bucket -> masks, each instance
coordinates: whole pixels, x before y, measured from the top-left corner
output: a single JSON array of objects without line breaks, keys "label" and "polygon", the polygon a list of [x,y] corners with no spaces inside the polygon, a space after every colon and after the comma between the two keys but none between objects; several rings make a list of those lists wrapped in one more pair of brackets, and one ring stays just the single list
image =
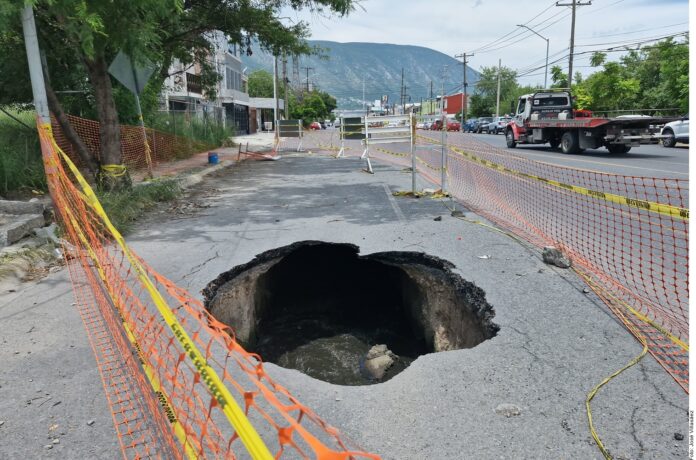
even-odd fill
[{"label": "bucket", "polygon": [[214,152],[209,152],[208,155],[208,163],[211,164],[218,164],[219,162],[219,160],[218,153]]}]

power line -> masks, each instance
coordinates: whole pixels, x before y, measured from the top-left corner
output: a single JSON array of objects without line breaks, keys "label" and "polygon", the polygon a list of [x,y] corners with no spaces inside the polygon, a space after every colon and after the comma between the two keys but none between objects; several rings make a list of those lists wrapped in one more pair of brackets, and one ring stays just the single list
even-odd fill
[{"label": "power line", "polygon": [[617,33],[580,37],[580,39],[589,39],[609,37],[615,36],[626,35],[662,29],[684,25],[684,24],[688,24],[688,21],[682,22],[663,26],[651,28],[636,30]]},{"label": "power line", "polygon": [[[517,28],[495,40],[479,47],[471,51],[473,53],[479,52],[499,42],[509,36],[520,31]],[[550,9],[555,5],[555,1],[540,13],[535,16],[531,19],[524,24],[527,24],[536,18]]]}]

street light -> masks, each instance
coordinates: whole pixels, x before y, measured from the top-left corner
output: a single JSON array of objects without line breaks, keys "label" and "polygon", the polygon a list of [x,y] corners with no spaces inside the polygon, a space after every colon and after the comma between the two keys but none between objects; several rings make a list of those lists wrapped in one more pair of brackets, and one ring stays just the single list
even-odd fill
[{"label": "street light", "polygon": [[546,57],[545,76],[545,80],[544,89],[547,89],[548,66],[549,41],[549,39],[544,37],[529,27],[525,25],[518,24],[517,27],[522,27],[527,29],[546,41]]}]

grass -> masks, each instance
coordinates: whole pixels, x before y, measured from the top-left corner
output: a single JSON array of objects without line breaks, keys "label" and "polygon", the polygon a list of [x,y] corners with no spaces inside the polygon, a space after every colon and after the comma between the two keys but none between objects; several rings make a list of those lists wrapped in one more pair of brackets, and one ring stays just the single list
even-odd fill
[{"label": "grass", "polygon": [[231,127],[226,127],[216,121],[213,117],[205,118],[200,118],[194,115],[183,112],[160,113],[150,116],[148,121],[147,126],[156,130],[169,133],[214,146],[220,146],[225,144],[234,134],[234,129]]},{"label": "grass", "polygon": [[112,223],[123,235],[131,231],[136,220],[159,203],[172,201],[179,197],[182,191],[177,181],[170,179],[166,180],[156,180],[144,183],[129,190],[99,194],[99,199]]},{"label": "grass", "polygon": [[35,124],[34,112],[20,112],[8,110],[16,120],[0,111],[0,195],[4,196],[16,192],[47,191],[47,185],[41,155],[40,144]]}]

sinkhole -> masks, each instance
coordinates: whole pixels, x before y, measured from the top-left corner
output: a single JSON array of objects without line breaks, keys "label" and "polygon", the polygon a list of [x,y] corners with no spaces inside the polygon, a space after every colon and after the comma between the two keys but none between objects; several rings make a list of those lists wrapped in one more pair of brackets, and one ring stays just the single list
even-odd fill
[{"label": "sinkhole", "polygon": [[339,385],[362,385],[382,382],[396,375],[422,354],[473,347],[497,334],[499,327],[492,322],[495,312],[486,300],[484,291],[453,272],[454,265],[442,259],[419,252],[382,252],[361,256],[356,245],[311,241],[303,241],[261,253],[248,263],[234,267],[209,283],[203,291],[206,307],[212,315],[233,329],[237,340],[248,350],[257,353],[267,362],[298,370],[314,378]]}]

